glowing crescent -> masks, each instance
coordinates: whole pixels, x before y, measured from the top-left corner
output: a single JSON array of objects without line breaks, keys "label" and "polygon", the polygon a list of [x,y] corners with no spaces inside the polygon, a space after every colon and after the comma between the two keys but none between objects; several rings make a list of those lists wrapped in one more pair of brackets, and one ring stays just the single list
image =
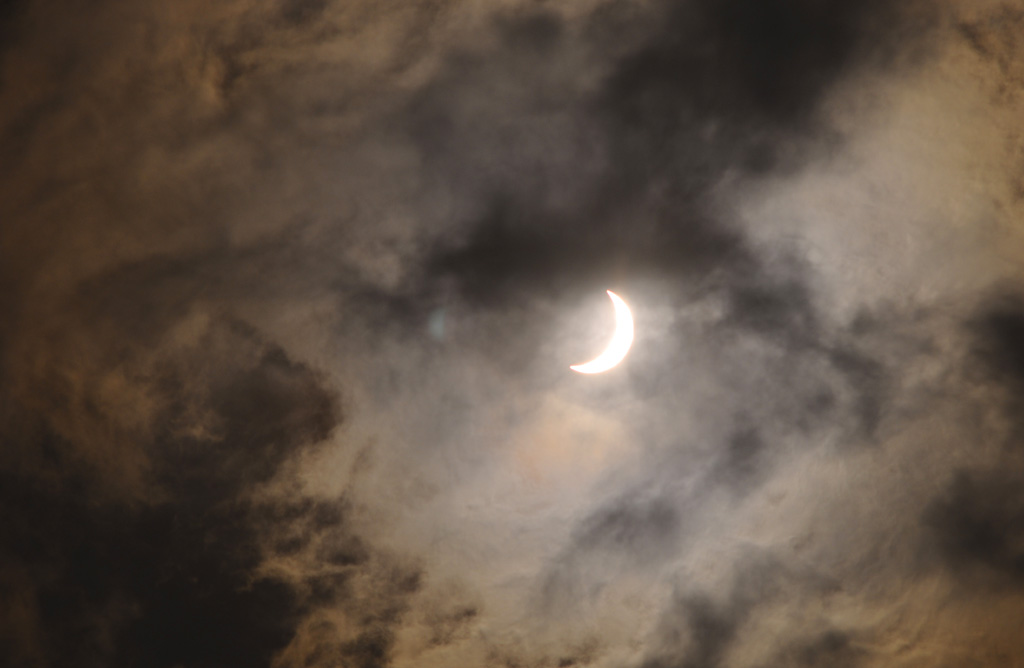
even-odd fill
[{"label": "glowing crescent", "polygon": [[601,373],[614,367],[622,361],[630,349],[634,336],[634,328],[632,316],[630,310],[624,301],[610,290],[606,292],[612,301],[615,311],[616,327],[612,339],[604,351],[596,358],[583,364],[570,366],[571,369],[580,373],[589,374]]}]

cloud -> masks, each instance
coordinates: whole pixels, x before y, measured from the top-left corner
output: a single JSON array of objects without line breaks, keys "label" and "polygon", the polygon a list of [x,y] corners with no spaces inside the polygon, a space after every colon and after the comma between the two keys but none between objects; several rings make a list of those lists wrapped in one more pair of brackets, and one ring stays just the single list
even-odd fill
[{"label": "cloud", "polygon": [[[1013,661],[1020,644],[1008,620],[1019,619],[1019,462],[1022,316],[1014,141],[1018,106],[1014,8],[1007,4],[693,0],[682,2],[583,1],[558,5],[237,0],[216,6],[101,3],[88,7],[9,2],[2,10],[0,218],[0,515],[0,655],[21,666],[297,666],[874,666]],[[608,286],[629,299],[638,333],[626,365],[586,380],[565,370],[604,340]]]},{"label": "cloud", "polygon": [[[832,141],[818,106],[832,84],[875,58],[900,36],[901,19],[873,2],[846,2],[827,8],[804,2],[657,4],[649,14],[605,6],[583,26],[585,66],[567,67],[582,58],[568,28],[554,14],[532,13],[501,21],[497,52],[461,55],[418,95],[410,111],[414,137],[440,183],[466,202],[471,224],[468,236],[439,251],[430,266],[456,281],[476,303],[502,298],[514,287],[526,293],[564,289],[604,277],[656,276],[668,281],[706,275],[723,266],[738,274],[759,269],[725,213],[709,202],[722,178],[797,168],[818,140]],[[605,60],[592,53],[607,46],[589,41],[612,32],[626,37]],[[542,61],[566,63],[561,67],[538,67]]]},{"label": "cloud", "polygon": [[983,305],[978,314],[968,323],[974,338],[973,355],[979,367],[977,373],[994,378],[1002,400],[992,403],[1002,411],[1009,426],[1003,438],[994,444],[1004,450],[997,459],[997,467],[977,466],[967,467],[953,472],[944,492],[930,503],[924,517],[941,561],[960,580],[985,587],[1016,586],[1021,574],[1020,536],[1023,529],[1021,499],[1016,490],[1021,473],[1020,448],[1022,435],[1019,415],[1024,368],[1020,347],[1020,334],[1024,333],[1024,311],[1017,296],[1000,295]]},{"label": "cloud", "polygon": [[974,475],[962,472],[954,477],[944,498],[937,499],[928,510],[927,518],[934,530],[941,555],[959,577],[988,574],[995,582],[1016,585],[1021,575],[1021,557],[1018,546],[1022,529],[1022,517],[1019,498],[1015,491],[1018,474],[1014,473],[996,472]]},{"label": "cloud", "polygon": [[814,624],[802,619],[810,636],[779,642],[766,642],[755,623],[766,617],[786,612],[785,608],[808,595],[829,597],[834,591],[835,584],[811,573],[800,574],[789,571],[771,557],[752,553],[740,560],[741,570],[737,571],[730,595],[723,601],[711,594],[697,591],[677,590],[661,618],[659,631],[649,646],[651,656],[641,664],[646,668],[665,666],[710,667],[742,663],[744,645],[752,645],[763,654],[765,647],[779,646],[771,665],[818,665],[817,660],[853,661],[857,652],[851,645],[848,635],[834,629],[814,630]]},{"label": "cloud", "polygon": [[1024,380],[1024,357],[1018,343],[1024,331],[1024,305],[1017,294],[1003,295],[993,303],[985,305],[984,309],[971,324],[976,334],[976,352],[989,370],[1007,385],[1011,391],[1011,396],[1016,397]]},{"label": "cloud", "polygon": [[[22,403],[20,449],[4,472],[4,506],[15,521],[5,527],[8,560],[30,574],[27,595],[35,601],[37,646],[20,650],[42,665],[71,662],[83,665],[223,662],[254,666],[288,642],[300,606],[293,593],[279,582],[252,577],[261,557],[263,534],[275,521],[242,497],[270,480],[286,460],[322,441],[339,422],[335,399],[308,368],[289,359],[280,348],[263,342],[246,327],[214,320],[192,345],[153,366],[150,377],[118,389],[125,392],[147,392],[158,407],[142,430],[132,430],[132,445],[142,451],[138,483],[129,490],[135,498],[110,497],[96,486],[118,489],[121,464],[105,462],[108,452],[75,452],[79,448],[103,447],[87,443],[79,434],[101,426],[108,438],[118,436],[119,414],[107,414],[87,389],[83,396],[73,391],[52,400],[71,414],[61,418]],[[49,420],[64,422],[64,435]],[[293,514],[299,519],[313,508]]]}]

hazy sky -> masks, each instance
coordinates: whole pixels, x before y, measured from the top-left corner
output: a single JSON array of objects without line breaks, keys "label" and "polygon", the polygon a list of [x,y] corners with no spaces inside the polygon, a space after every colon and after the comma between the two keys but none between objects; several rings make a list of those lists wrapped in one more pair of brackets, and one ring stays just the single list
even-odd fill
[{"label": "hazy sky", "polygon": [[[586,668],[966,667],[1024,664],[1024,0],[235,0],[12,1],[0,2],[0,664],[30,668]],[[601,350],[613,324],[607,288],[633,307],[637,339],[624,363],[602,376],[569,371]]]}]

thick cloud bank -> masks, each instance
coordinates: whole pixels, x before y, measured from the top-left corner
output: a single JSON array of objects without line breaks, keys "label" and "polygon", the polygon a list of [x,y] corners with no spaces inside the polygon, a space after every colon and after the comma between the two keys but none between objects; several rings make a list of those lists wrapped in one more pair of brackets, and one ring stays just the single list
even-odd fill
[{"label": "thick cloud bank", "polygon": [[[889,3],[878,0],[582,0],[573,3],[284,0],[59,3],[44,0],[0,3],[0,664],[21,666],[232,667],[726,668],[1013,665],[1024,661],[1024,164],[1018,125],[1024,111],[1024,6],[1016,0]],[[586,378],[567,369],[601,349],[610,328],[609,287],[632,305],[638,336],[623,365]]]}]

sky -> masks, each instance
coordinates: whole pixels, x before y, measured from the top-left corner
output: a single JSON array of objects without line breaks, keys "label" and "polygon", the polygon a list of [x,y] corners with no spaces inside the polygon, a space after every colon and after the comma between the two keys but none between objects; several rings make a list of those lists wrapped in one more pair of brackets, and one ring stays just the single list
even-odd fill
[{"label": "sky", "polygon": [[[801,668],[1024,666],[1024,72],[1024,4],[1019,0],[239,0],[197,2],[8,0],[0,4],[0,664],[30,668]],[[609,288],[631,305],[637,338],[622,364],[601,375],[568,370],[600,352],[614,327]]]}]

